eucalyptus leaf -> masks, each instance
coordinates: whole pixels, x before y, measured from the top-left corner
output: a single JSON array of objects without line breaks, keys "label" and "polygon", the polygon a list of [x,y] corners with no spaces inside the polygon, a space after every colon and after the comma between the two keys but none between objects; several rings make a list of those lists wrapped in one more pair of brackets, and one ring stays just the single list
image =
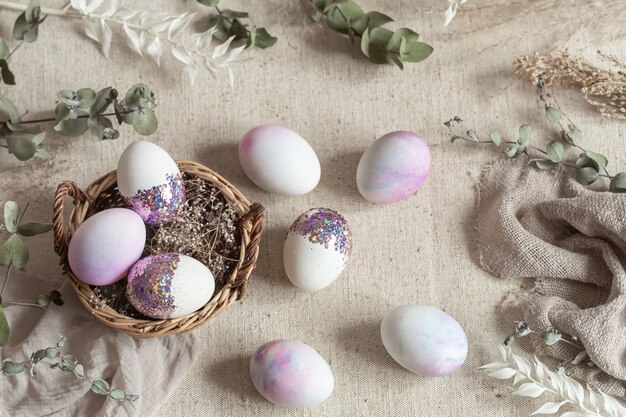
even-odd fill
[{"label": "eucalyptus leaf", "polygon": [[585,167],[577,169],[576,175],[577,181],[586,186],[594,183],[599,177],[599,173],[597,169],[593,167]]},{"label": "eucalyptus leaf", "polygon": [[551,170],[557,166],[559,164],[549,160],[539,160],[535,161],[535,163],[538,168],[542,170],[548,171]]},{"label": "eucalyptus leaf", "polygon": [[417,33],[410,29],[406,28],[400,28],[394,32],[392,36],[387,45],[387,49],[399,52],[400,50],[400,46],[403,40],[406,42],[416,41],[419,37]]},{"label": "eucalyptus leaf", "polygon": [[374,28],[382,26],[387,23],[395,21],[394,19],[385,14],[376,11],[372,11],[365,14],[368,20],[367,26],[370,30]]},{"label": "eucalyptus leaf", "polygon": [[0,347],[4,346],[8,341],[10,337],[10,328],[5,314],[3,309],[0,306]]},{"label": "eucalyptus leaf", "polygon": [[2,370],[4,375],[13,376],[13,375],[17,375],[21,373],[26,369],[25,365],[16,362],[11,359],[6,359],[2,361]]},{"label": "eucalyptus leaf", "polygon": [[219,4],[219,0],[197,0],[197,2],[206,6],[210,6],[211,7],[215,6]]},{"label": "eucalyptus leaf", "polygon": [[514,146],[513,147],[507,148],[504,152],[507,157],[512,158],[517,156],[518,154],[518,147]]},{"label": "eucalyptus leaf", "polygon": [[91,106],[89,114],[92,116],[104,112],[107,108],[118,96],[117,90],[111,87],[107,87],[100,90],[96,93],[96,95],[94,102]]},{"label": "eucalyptus leaf", "polygon": [[37,146],[32,141],[25,137],[21,135],[14,135],[6,137],[7,145],[9,152],[15,156],[18,160],[22,161],[26,161],[30,159],[34,156],[37,151]]},{"label": "eucalyptus leaf", "polygon": [[110,386],[107,381],[104,380],[100,378],[96,378],[92,383],[92,385],[91,390],[96,394],[103,395],[107,395],[109,391],[110,387]]},{"label": "eucalyptus leaf", "polygon": [[31,24],[36,22],[39,18],[40,13],[40,9],[39,0],[30,0],[30,1],[24,13],[27,23]]},{"label": "eucalyptus leaf", "polygon": [[16,232],[22,236],[29,237],[41,234],[46,233],[52,230],[53,226],[52,224],[34,223],[28,223],[19,225]]},{"label": "eucalyptus leaf", "polygon": [[46,150],[42,148],[38,148],[35,154],[35,157],[42,159],[53,159],[53,156]]},{"label": "eucalyptus leaf", "polygon": [[8,58],[10,54],[10,50],[4,39],[0,38],[0,59],[4,60]]},{"label": "eucalyptus leaf", "polygon": [[120,389],[117,388],[112,390],[111,391],[109,394],[110,397],[115,400],[121,400],[125,399],[125,393]]},{"label": "eucalyptus leaf", "polygon": [[6,230],[10,233],[14,233],[17,231],[20,219],[21,214],[21,210],[17,202],[13,201],[6,201],[4,205],[4,221]]},{"label": "eucalyptus leaf", "polygon": [[433,53],[433,48],[429,45],[425,43],[416,41],[406,42],[406,46],[402,54],[402,59],[407,62],[411,62],[416,63],[421,61],[429,57]]},{"label": "eucalyptus leaf", "polygon": [[46,136],[46,132],[41,132],[34,135],[31,139],[32,142],[37,146],[41,145]]},{"label": "eucalyptus leaf", "polygon": [[547,145],[546,152],[548,157],[552,162],[557,163],[561,161],[565,151],[563,146],[561,142],[557,141],[552,141]]},{"label": "eucalyptus leaf", "polygon": [[94,104],[96,96],[96,92],[90,88],[81,88],[76,93],[76,97],[78,101],[78,107],[85,109],[89,108]]},{"label": "eucalyptus leaf", "polygon": [[582,133],[577,127],[573,125],[569,125],[569,132],[565,133],[573,145],[578,146],[582,145]]},{"label": "eucalyptus leaf", "polygon": [[75,365],[74,370],[73,370],[76,376],[81,378],[85,376],[84,367],[81,363]]},{"label": "eucalyptus leaf", "polygon": [[610,184],[610,188],[612,191],[621,192],[626,192],[626,172],[620,172],[613,177]]},{"label": "eucalyptus leaf", "polygon": [[48,359],[52,359],[58,356],[59,356],[59,351],[57,348],[53,347],[50,347],[46,349],[46,356]]},{"label": "eucalyptus leaf", "polygon": [[278,39],[267,32],[266,28],[258,28],[254,27],[251,32],[254,31],[254,42],[250,45],[264,49],[271,47],[276,44]]},{"label": "eucalyptus leaf", "polygon": [[155,132],[158,127],[158,123],[155,115],[152,109],[144,109],[143,110],[135,112],[135,116],[132,124],[136,132],[142,135],[149,135]]},{"label": "eucalyptus leaf", "polygon": [[80,136],[88,130],[87,118],[78,118],[76,119],[71,119],[63,120],[54,126],[54,130],[64,135],[72,137]]},{"label": "eucalyptus leaf", "polygon": [[527,124],[524,124],[520,126],[519,131],[519,136],[518,143],[523,146],[527,146],[530,144],[532,137],[533,130],[531,125]]},{"label": "eucalyptus leaf", "polygon": [[592,161],[593,161],[598,169],[598,170],[602,170],[606,168],[608,164],[608,161],[606,157],[598,153],[597,153],[590,151],[585,151],[586,156]]},{"label": "eucalyptus leaf", "polygon": [[4,59],[0,59],[0,75],[3,82],[8,85],[15,85],[15,77],[14,75],[11,71],[9,67],[8,62]]},{"label": "eucalyptus leaf", "polygon": [[552,123],[557,123],[561,120],[562,116],[562,112],[558,109],[557,108],[548,106],[547,108],[546,106],[545,112],[547,119]]},{"label": "eucalyptus leaf", "polygon": [[14,24],[12,35],[15,40],[25,40],[26,33],[30,30],[32,26],[26,21],[26,17],[25,12],[19,15]]},{"label": "eucalyptus leaf", "polygon": [[27,263],[29,256],[28,249],[20,237],[16,234],[12,234],[9,238],[0,248],[0,265],[5,266],[11,266],[17,269],[22,269]]},{"label": "eucalyptus leaf", "polygon": [[0,101],[9,115],[10,120],[13,125],[20,125],[20,116],[16,106],[11,100],[4,96],[5,95],[0,94]]},{"label": "eucalyptus leaf", "polygon": [[495,145],[500,146],[501,142],[501,135],[499,131],[495,131],[490,134],[490,138]]},{"label": "eucalyptus leaf", "polygon": [[235,19],[248,18],[249,14],[246,12],[235,11],[230,9],[221,9],[220,11],[220,15],[226,18],[231,19]]},{"label": "eucalyptus leaf", "polygon": [[558,330],[554,329],[543,332],[541,336],[543,340],[546,345],[551,346],[555,344],[561,340],[562,338],[561,334]]},{"label": "eucalyptus leaf", "polygon": [[467,135],[472,141],[477,142],[478,142],[479,139],[476,132],[472,130],[469,130],[465,133],[467,133]]}]

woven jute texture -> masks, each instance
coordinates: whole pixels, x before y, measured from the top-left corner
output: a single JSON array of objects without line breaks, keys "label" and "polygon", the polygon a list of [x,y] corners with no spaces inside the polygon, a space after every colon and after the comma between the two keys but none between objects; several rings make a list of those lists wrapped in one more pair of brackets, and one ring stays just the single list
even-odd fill
[{"label": "woven jute texture", "polygon": [[[553,328],[577,337],[583,344],[590,358],[605,375],[584,363],[570,370],[616,395],[623,395],[626,376],[626,341],[624,337],[626,327],[626,194],[593,191],[578,184],[570,173],[560,169],[548,172],[530,167],[526,158],[516,161],[506,161],[494,164],[485,170],[481,184],[477,221],[479,258],[482,266],[494,275],[510,278],[538,278],[530,297],[520,297],[524,318],[531,328],[540,331]],[[535,349],[561,360],[571,359],[581,350],[564,343],[558,343],[549,347],[538,337],[533,337]]]}]

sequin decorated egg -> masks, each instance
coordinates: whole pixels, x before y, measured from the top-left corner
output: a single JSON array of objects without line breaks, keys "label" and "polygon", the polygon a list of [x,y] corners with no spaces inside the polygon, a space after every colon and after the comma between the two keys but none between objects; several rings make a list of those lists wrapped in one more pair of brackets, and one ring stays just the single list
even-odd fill
[{"label": "sequin decorated egg", "polygon": [[68,247],[68,261],[73,274],[87,284],[100,286],[109,285],[124,277],[133,264],[139,259],[144,249],[146,237],[146,230],[142,219],[133,211],[123,208],[111,208],[94,214],[83,222],[73,234]]},{"label": "sequin decorated egg", "polygon": [[363,155],[358,165],[356,179],[358,190],[365,199],[371,202],[380,204],[391,203],[403,200],[414,194],[422,185],[428,177],[431,165],[431,153],[428,145],[425,140],[416,133],[404,131],[397,131],[383,136],[372,143]]},{"label": "sequin decorated egg", "polygon": [[175,218],[185,201],[185,189],[182,175],[175,162],[166,151],[157,145],[144,141],[137,141],[128,146],[120,157],[117,168],[117,180],[119,190],[127,206],[140,215],[147,224],[154,226],[170,222]]},{"label": "sequin decorated egg", "polygon": [[172,253],[159,253],[143,258],[133,265],[128,274],[128,281],[126,289],[126,294],[131,304],[140,312],[149,317],[159,319],[167,319],[180,317],[191,313],[203,307],[212,297],[215,287],[215,280],[210,270],[202,263],[188,256]]},{"label": "sequin decorated egg", "polygon": [[288,340],[274,340],[263,345],[255,352],[250,362],[250,374],[253,384],[261,395],[276,405],[290,407],[309,407],[317,405],[329,398],[334,388],[334,377],[328,364],[318,352],[307,344],[298,341]]},{"label": "sequin decorated egg", "polygon": [[314,189],[320,180],[321,172],[321,167],[316,153],[306,140],[294,131],[278,125],[263,125],[250,130],[242,139],[239,145],[239,161],[244,172],[256,185],[267,191],[274,193],[293,196],[306,194]]},{"label": "sequin decorated egg", "polygon": [[385,348],[393,359],[408,370],[424,376],[444,376],[453,373],[463,365],[468,352],[468,343],[466,335],[460,324],[448,314],[434,307],[419,305],[405,305],[396,308],[388,313],[384,318],[381,325],[381,336]]},{"label": "sequin decorated egg", "polygon": [[331,284],[343,271],[351,254],[352,244],[351,232],[347,222],[338,212],[325,208],[316,208],[308,211],[299,216],[290,228],[287,234],[283,250],[284,265],[287,276],[294,285],[304,290],[317,291]]}]

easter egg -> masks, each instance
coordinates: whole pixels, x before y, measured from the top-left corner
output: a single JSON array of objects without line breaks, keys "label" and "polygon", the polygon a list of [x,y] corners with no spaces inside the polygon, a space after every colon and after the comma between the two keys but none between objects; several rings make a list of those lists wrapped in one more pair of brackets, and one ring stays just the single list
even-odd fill
[{"label": "easter egg", "polygon": [[239,159],[241,167],[250,180],[262,189],[274,193],[293,196],[306,194],[314,189],[320,181],[321,169],[317,155],[311,146],[297,133],[287,128],[276,125],[264,125],[252,129],[244,136],[239,145]]},{"label": "easter egg", "polygon": [[329,398],[334,388],[334,377],[328,364],[318,352],[307,344],[298,341],[288,340],[274,340],[263,345],[255,352],[250,362],[250,374],[253,384],[261,395],[276,405],[290,407],[309,407],[317,405]]},{"label": "easter egg", "polygon": [[120,157],[117,168],[117,180],[119,191],[128,207],[139,214],[145,223],[154,226],[170,222],[176,217],[186,199],[183,177],[175,162],[166,151],[157,145],[144,141],[137,141],[128,146]]},{"label": "easter egg", "polygon": [[68,249],[68,262],[73,273],[81,280],[90,285],[102,286],[111,284],[124,277],[130,268],[140,257],[144,249],[146,237],[146,230],[142,219],[133,211],[123,208],[111,208],[97,213],[86,219],[72,235]]},{"label": "easter egg", "polygon": [[128,274],[128,281],[126,289],[126,294],[131,304],[140,312],[149,317],[159,319],[166,319],[177,318],[194,312],[204,306],[212,297],[215,287],[215,280],[210,270],[202,263],[188,256],[174,253],[161,253],[151,255],[140,260],[133,265]]},{"label": "easter egg", "polygon": [[351,254],[352,246],[352,237],[350,229],[345,218],[335,211],[327,208],[317,208],[309,210],[298,217],[289,229],[284,243],[283,254],[284,268],[289,279],[296,286],[307,291],[317,291],[331,284],[343,271]]},{"label": "easter egg", "polygon": [[403,200],[414,194],[422,185],[429,175],[431,164],[431,154],[428,143],[416,133],[404,131],[397,131],[383,136],[371,144],[362,156],[358,165],[356,179],[358,190],[365,199],[373,203],[384,204]]},{"label": "easter egg", "polygon": [[388,313],[384,318],[381,325],[381,335],[384,347],[393,359],[408,370],[423,376],[444,376],[452,373],[459,369],[465,361],[468,351],[468,343],[466,335],[463,329],[457,321],[449,315],[434,307],[419,305],[405,305],[396,308]]}]

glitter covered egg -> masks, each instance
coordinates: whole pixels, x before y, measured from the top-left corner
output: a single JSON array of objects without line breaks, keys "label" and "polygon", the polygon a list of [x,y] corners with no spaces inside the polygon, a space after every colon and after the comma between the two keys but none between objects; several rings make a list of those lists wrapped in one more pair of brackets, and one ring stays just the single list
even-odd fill
[{"label": "glitter covered egg", "polygon": [[128,146],[120,157],[117,168],[117,180],[119,190],[127,206],[140,215],[144,222],[152,226],[157,226],[163,223],[168,223],[174,219],[185,202],[185,189],[182,175],[175,162],[166,151],[157,145],[144,141],[137,141]]},{"label": "glitter covered egg", "polygon": [[73,274],[87,284],[100,286],[109,285],[124,277],[133,264],[139,259],[144,249],[146,237],[146,230],[142,219],[133,211],[123,208],[111,208],[97,213],[86,219],[73,234],[68,247],[68,261]]},{"label": "glitter covered egg", "polygon": [[329,398],[334,388],[334,377],[328,364],[318,352],[307,344],[298,341],[286,340],[274,340],[263,345],[255,352],[250,362],[250,374],[253,384],[262,396],[276,405],[290,407],[309,407],[317,405]]},{"label": "glitter covered egg", "polygon": [[215,287],[215,280],[210,270],[202,263],[188,256],[172,253],[159,253],[143,258],[133,265],[128,274],[128,281],[126,289],[126,294],[131,304],[140,312],[149,317],[159,319],[167,319],[180,317],[191,313],[203,307],[212,297]]},{"label": "glitter covered egg", "polygon": [[428,145],[425,140],[416,133],[404,131],[397,131],[383,136],[372,143],[363,155],[358,165],[356,179],[358,190],[365,199],[373,203],[384,204],[403,200],[414,194],[422,185],[429,175],[431,164],[431,153]]},{"label": "glitter covered egg", "polygon": [[241,167],[250,180],[263,189],[273,193],[293,196],[306,194],[314,189],[319,182],[321,174],[321,167],[316,153],[306,140],[295,132],[285,127],[274,125],[263,125],[250,130],[242,139],[239,145],[239,159]]},{"label": "glitter covered egg", "polygon": [[434,307],[419,305],[405,305],[396,308],[388,313],[384,318],[381,325],[381,337],[385,348],[393,359],[408,370],[423,376],[444,376],[453,373],[463,365],[468,352],[468,340],[462,327],[453,317]]},{"label": "glitter covered egg", "polygon": [[284,265],[287,276],[294,285],[304,290],[317,291],[331,284],[343,271],[351,254],[352,244],[351,232],[347,222],[338,212],[325,208],[316,208],[308,211],[299,216],[289,229],[284,245],[283,254]]}]

